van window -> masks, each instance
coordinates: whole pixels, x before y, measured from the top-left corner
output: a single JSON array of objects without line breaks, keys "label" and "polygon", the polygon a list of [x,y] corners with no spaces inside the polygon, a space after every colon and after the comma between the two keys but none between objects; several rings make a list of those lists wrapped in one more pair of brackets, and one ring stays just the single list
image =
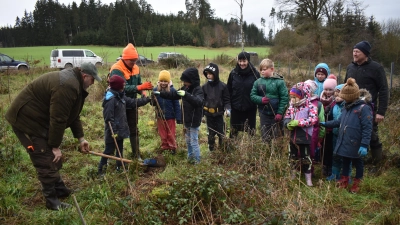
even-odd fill
[{"label": "van window", "polygon": [[86,50],[85,51],[86,57],[95,57],[94,53],[90,51]]},{"label": "van window", "polygon": [[59,51],[57,50],[53,50],[51,53],[51,57],[58,57],[59,55]]},{"label": "van window", "polygon": [[71,50],[63,50],[63,56],[66,57],[84,57],[84,55],[83,51]]}]

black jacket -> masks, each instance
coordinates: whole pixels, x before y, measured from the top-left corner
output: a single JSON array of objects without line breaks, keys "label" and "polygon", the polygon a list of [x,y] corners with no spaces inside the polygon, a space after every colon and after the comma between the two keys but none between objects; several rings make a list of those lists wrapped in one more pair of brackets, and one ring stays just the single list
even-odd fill
[{"label": "black jacket", "polygon": [[159,93],[162,98],[172,99],[173,100],[182,99],[182,105],[183,111],[182,113],[183,121],[186,127],[200,127],[203,112],[202,111],[204,97],[202,89],[200,86],[200,80],[197,68],[188,68],[182,73],[181,80],[190,82],[192,84],[188,87],[183,86],[180,90],[184,90],[186,92],[183,97],[179,96],[176,91],[170,90],[172,91],[168,92],[163,91]]},{"label": "black jacket", "polygon": [[360,89],[364,88],[369,91],[372,96],[372,102],[374,105],[374,110],[379,114],[384,116],[388,106],[388,86],[385,72],[383,67],[378,63],[374,61],[369,57],[368,60],[361,65],[359,65],[353,62],[347,67],[346,76],[344,82],[345,84],[348,78],[354,78]]},{"label": "black jacket", "polygon": [[238,64],[236,66],[229,75],[227,85],[230,95],[231,103],[231,107],[239,111],[256,110],[256,104],[251,101],[250,97],[250,93],[252,89],[254,83],[260,76],[259,72],[255,68],[249,61],[249,66],[243,70],[240,68]]}]

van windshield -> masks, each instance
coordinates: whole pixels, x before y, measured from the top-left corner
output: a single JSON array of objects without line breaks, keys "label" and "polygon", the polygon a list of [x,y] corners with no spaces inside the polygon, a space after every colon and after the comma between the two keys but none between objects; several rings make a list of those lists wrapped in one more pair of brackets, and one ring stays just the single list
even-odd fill
[{"label": "van windshield", "polygon": [[86,50],[85,49],[86,57],[94,57],[95,56],[93,52]]}]

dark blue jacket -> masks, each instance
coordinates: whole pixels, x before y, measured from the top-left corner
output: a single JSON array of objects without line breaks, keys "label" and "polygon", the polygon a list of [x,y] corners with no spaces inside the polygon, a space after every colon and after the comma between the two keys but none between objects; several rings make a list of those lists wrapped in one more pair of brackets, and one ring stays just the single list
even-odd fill
[{"label": "dark blue jacket", "polygon": [[326,122],[326,127],[339,127],[339,130],[336,145],[334,150],[334,154],[345,157],[354,158],[359,158],[358,151],[360,147],[368,147],[371,137],[373,116],[371,107],[362,100],[356,100],[358,101],[349,104],[345,104],[343,108],[340,116],[338,120],[334,120]]},{"label": "dark blue jacket", "polygon": [[[182,119],[181,111],[180,107],[179,100],[172,100],[164,98],[158,95],[156,95],[158,106],[157,103],[152,103],[156,108],[156,110],[157,118],[166,119],[164,120],[172,119],[176,119],[177,121],[181,121]],[[176,91],[171,85],[170,89],[171,91],[176,92]],[[153,89],[153,91],[157,91],[157,87]],[[160,111],[160,110],[162,111],[162,116]]]}]

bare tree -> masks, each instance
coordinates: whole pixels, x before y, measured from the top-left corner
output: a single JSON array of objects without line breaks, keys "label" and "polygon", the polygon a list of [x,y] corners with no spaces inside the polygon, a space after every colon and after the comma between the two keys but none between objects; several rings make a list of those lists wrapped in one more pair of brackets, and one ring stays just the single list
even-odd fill
[{"label": "bare tree", "polygon": [[233,0],[239,5],[240,9],[240,14],[239,21],[240,29],[241,39],[241,43],[242,51],[244,51],[244,39],[245,39],[243,31],[243,10],[244,0]]}]

